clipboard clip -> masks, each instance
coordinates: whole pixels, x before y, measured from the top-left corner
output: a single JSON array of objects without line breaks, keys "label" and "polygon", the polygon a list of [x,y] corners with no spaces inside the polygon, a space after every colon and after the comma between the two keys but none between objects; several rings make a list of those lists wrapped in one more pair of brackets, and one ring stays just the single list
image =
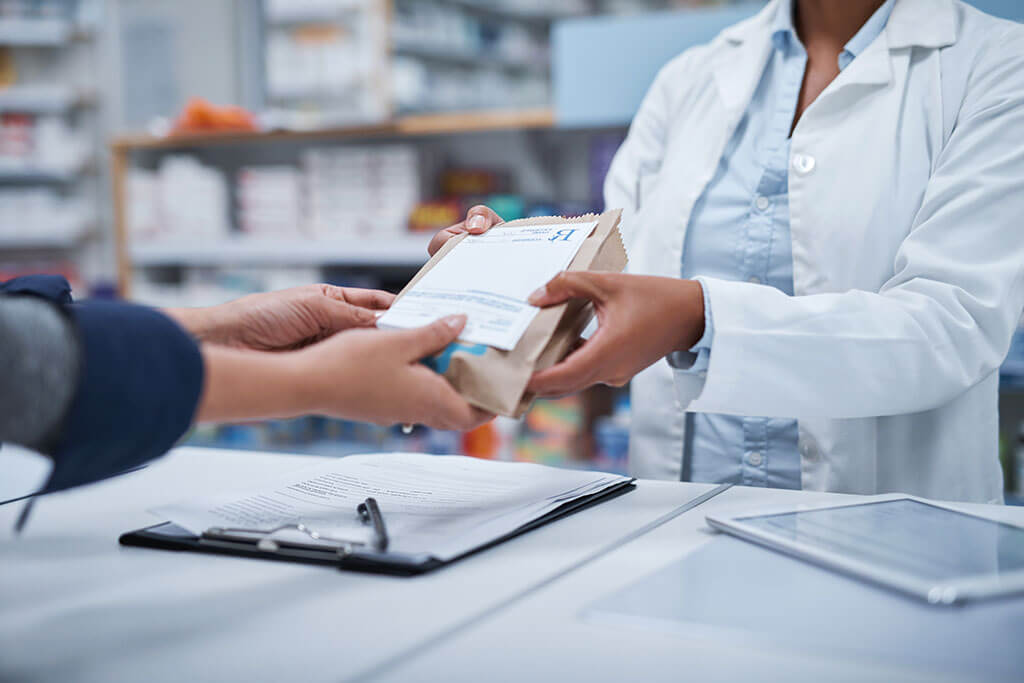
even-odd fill
[{"label": "clipboard clip", "polygon": [[[258,550],[269,553],[278,553],[284,548],[292,547],[307,549],[333,549],[341,558],[351,554],[357,549],[370,545],[375,552],[386,552],[389,540],[382,513],[376,500],[371,496],[357,506],[357,513],[361,521],[372,527],[373,539],[369,544],[364,541],[340,538],[321,533],[315,529],[303,523],[284,524],[270,530],[239,527],[211,527],[201,535],[200,540],[234,543],[251,543],[256,540],[255,546]],[[306,536],[315,543],[298,543],[281,538],[288,532],[297,532]]]}]

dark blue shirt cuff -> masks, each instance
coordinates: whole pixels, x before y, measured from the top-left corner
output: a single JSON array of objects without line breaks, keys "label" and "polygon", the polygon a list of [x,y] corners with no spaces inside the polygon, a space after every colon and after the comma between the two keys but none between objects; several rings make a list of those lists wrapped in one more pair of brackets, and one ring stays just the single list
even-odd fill
[{"label": "dark blue shirt cuff", "polygon": [[197,343],[171,319],[150,308],[107,301],[68,305],[66,309],[76,326],[80,343],[80,371],[76,390],[52,455],[56,463],[46,491],[55,491],[98,480],[142,464],[167,452],[188,429],[195,415],[203,384],[203,362]]},{"label": "dark blue shirt cuff", "polygon": [[70,304],[72,300],[70,283],[63,277],[56,275],[47,275],[39,274],[19,277],[0,283],[0,292],[12,295],[19,294],[37,296],[59,304]]}]

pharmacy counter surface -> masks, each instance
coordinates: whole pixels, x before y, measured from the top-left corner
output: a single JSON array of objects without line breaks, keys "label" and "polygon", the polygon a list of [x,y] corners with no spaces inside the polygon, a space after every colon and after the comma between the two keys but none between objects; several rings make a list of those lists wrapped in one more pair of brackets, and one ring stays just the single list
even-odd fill
[{"label": "pharmacy counter surface", "polygon": [[161,521],[145,510],[321,462],[314,456],[292,456],[182,448],[139,472],[38,500],[25,532],[18,538],[11,532],[22,503],[0,506],[0,680],[99,681],[268,680],[337,681],[355,678],[467,621],[477,619],[542,582],[616,546],[639,529],[686,506],[688,502],[715,487],[654,482],[577,515],[570,516],[431,574],[408,578],[342,572],[328,567],[118,546],[119,534]]},{"label": "pharmacy counter surface", "polygon": [[[639,681],[862,681],[1021,680],[1024,675],[1024,598],[970,604],[962,607],[932,606],[709,530],[705,515],[729,515],[798,503],[847,503],[868,497],[734,487],[565,577],[548,584],[476,625],[412,656],[399,656],[364,680],[385,681],[516,681],[520,680]],[[958,504],[960,509],[1024,526],[1024,508]]]},{"label": "pharmacy counter surface", "polygon": [[[145,509],[314,463],[317,458],[181,448],[143,471],[38,501],[26,533],[16,538],[11,530],[21,504],[0,505],[0,680],[86,681],[279,680],[495,681],[500,680],[920,680],[1011,679],[1024,668],[1019,642],[1024,633],[1024,600],[953,609],[927,606],[706,530],[704,515],[767,505],[853,499],[839,495],[731,488],[692,508],[691,504],[717,490],[707,485],[640,481],[636,491],[537,530],[426,576],[403,578],[348,573],[321,567],[118,546],[118,534],[156,521]],[[965,506],[1022,525],[1024,509]]]}]

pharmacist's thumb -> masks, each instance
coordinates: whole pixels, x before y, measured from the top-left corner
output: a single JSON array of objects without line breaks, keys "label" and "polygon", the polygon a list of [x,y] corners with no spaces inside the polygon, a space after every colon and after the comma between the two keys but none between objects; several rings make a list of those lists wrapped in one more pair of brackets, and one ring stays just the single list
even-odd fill
[{"label": "pharmacist's thumb", "polygon": [[542,307],[553,306],[574,298],[581,298],[596,302],[603,300],[605,293],[600,280],[601,274],[584,272],[574,272],[566,271],[558,274],[544,286],[538,289],[531,294],[528,301],[531,305]]},{"label": "pharmacist's thumb", "polygon": [[425,326],[408,330],[404,330],[398,333],[398,340],[404,353],[409,360],[415,361],[437,353],[456,340],[466,325],[466,315],[460,315],[447,316]]}]

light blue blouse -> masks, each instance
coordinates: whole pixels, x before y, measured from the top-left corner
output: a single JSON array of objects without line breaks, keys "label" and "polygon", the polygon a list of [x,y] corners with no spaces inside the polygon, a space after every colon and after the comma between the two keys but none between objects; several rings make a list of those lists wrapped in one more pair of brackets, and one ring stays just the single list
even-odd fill
[{"label": "light blue blouse", "polygon": [[[682,256],[681,276],[688,279],[710,277],[770,286],[793,295],[793,275],[788,196],[789,137],[808,57],[794,27],[792,0],[782,0],[772,28],[773,51],[750,104],[724,152],[714,176],[692,211]],[[796,420],[697,413],[693,416],[689,467],[691,481],[800,489],[802,483]],[[837,60],[842,71],[871,43],[879,37],[890,16],[895,0],[887,0],[849,41]],[[705,297],[706,323],[704,337],[687,353],[670,356],[673,366],[690,373],[706,374],[714,339],[713,313]]]}]

